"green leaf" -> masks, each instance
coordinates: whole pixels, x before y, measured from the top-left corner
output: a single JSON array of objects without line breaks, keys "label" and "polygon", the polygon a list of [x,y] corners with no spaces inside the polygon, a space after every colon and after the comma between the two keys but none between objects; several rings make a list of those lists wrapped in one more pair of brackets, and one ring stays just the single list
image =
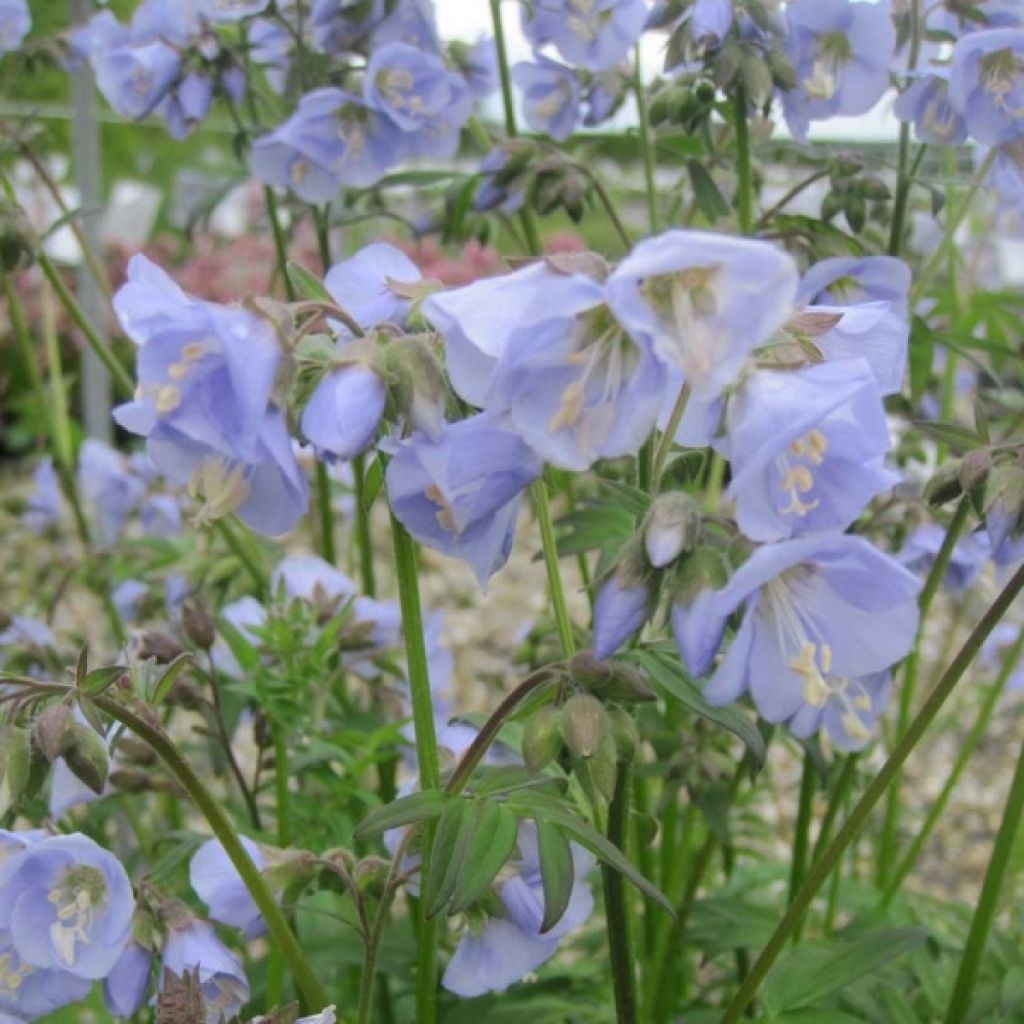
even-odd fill
[{"label": "green leaf", "polygon": [[544,900],[544,914],[540,929],[542,934],[551,929],[563,916],[570,900],[574,882],[574,865],[569,842],[558,828],[539,816],[536,820],[537,843]]},{"label": "green leaf", "polygon": [[286,268],[288,276],[298,295],[305,299],[320,302],[325,302],[334,305],[335,301],[326,288],[322,281],[304,267],[293,261],[288,261]]},{"label": "green leaf", "polygon": [[451,903],[451,914],[459,913],[468,909],[484,894],[514,850],[518,833],[518,825],[515,816],[506,804],[493,801],[482,801],[477,804],[479,809],[469,846],[455,885]]},{"label": "green leaf", "polygon": [[168,664],[163,674],[154,687],[151,703],[156,706],[162,702],[170,690],[174,682],[184,669],[191,664],[192,656],[190,652],[182,652]]},{"label": "green leaf", "polygon": [[102,667],[89,671],[79,686],[79,690],[87,696],[94,697],[102,693],[128,671],[124,666],[115,665]]},{"label": "green leaf", "polygon": [[363,498],[363,508],[369,512],[379,492],[384,481],[384,466],[382,460],[377,458],[367,468],[364,481]]},{"label": "green leaf", "polygon": [[763,991],[764,1007],[767,1012],[780,1013],[808,1006],[836,993],[849,984],[879,969],[892,960],[924,942],[928,934],[919,929],[884,929],[866,932],[850,942],[802,945],[780,961],[769,976]]},{"label": "green leaf", "polygon": [[637,869],[621,851],[603,835],[575,814],[557,798],[537,791],[524,790],[509,797],[506,805],[520,817],[535,817],[548,822],[558,827],[571,838],[590,851],[600,860],[617,870],[638,889],[665,909],[670,915],[675,913],[667,897]]},{"label": "green leaf", "polygon": [[951,448],[959,452],[966,452],[982,446],[982,440],[975,431],[956,424],[943,422],[915,421],[914,425],[922,433],[936,441],[946,444]]},{"label": "green leaf", "polygon": [[908,353],[911,396],[916,401],[923,395],[928,385],[932,366],[934,347],[933,332],[925,320],[918,315],[912,317]]},{"label": "green leaf", "polygon": [[370,812],[356,828],[354,832],[355,838],[360,839],[395,828],[432,819],[441,813],[446,803],[445,794],[440,790],[428,790],[410,794]]},{"label": "green leaf", "polygon": [[478,819],[478,805],[461,798],[448,803],[441,814],[432,844],[428,873],[424,885],[425,910],[428,917],[432,917],[441,911],[451,898],[456,882],[465,860]]},{"label": "green leaf", "polygon": [[783,1014],[773,1019],[772,1024],[863,1024],[863,1018],[832,1009],[821,1009],[801,1009]]},{"label": "green leaf", "polygon": [[694,199],[698,209],[709,222],[714,222],[717,218],[729,214],[729,204],[705,167],[698,160],[690,159],[686,164],[694,194]]},{"label": "green leaf", "polygon": [[625,652],[624,657],[632,660],[647,673],[649,682],[665,696],[676,700],[691,712],[728,730],[744,742],[757,770],[763,765],[766,752],[764,739],[754,720],[741,710],[733,706],[713,707],[708,704],[696,683],[688,676],[675,655],[656,647]]}]

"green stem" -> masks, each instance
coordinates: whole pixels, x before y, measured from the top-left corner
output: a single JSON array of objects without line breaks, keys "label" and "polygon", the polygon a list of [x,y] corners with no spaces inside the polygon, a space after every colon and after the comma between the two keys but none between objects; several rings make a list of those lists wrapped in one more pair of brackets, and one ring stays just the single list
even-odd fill
[{"label": "green stem", "polygon": [[[912,180],[923,155],[925,147],[921,146],[913,170],[908,172],[911,123],[904,121],[900,128],[897,184],[888,249],[889,256],[899,257],[902,248],[906,213]],[[921,36],[921,21],[920,0],[910,0],[910,33],[907,64],[908,77],[914,71],[918,59]]]},{"label": "green stem", "polygon": [[546,486],[542,477],[534,482],[531,488],[536,516],[539,524],[550,599],[554,613],[561,649],[564,657],[569,658],[574,654],[575,648],[572,627],[568,612],[563,582],[561,578]]},{"label": "green stem", "polygon": [[747,118],[747,99],[745,89],[741,83],[736,86],[733,101],[733,116],[736,141],[737,172],[738,178],[735,200],[740,231],[745,235],[751,234],[753,227],[753,197],[749,129]]},{"label": "green stem", "polygon": [[306,1004],[312,1008],[322,1008],[327,1005],[327,998],[301,947],[261,873],[255,866],[222,808],[221,802],[208,790],[182,753],[162,729],[147,717],[128,708],[109,697],[101,695],[93,699],[101,710],[132,731],[154,751],[192,800],[221,844],[265,921],[271,943],[278,949],[286,961]]},{"label": "green stem", "polygon": [[980,620],[934,688],[884,764],[865,789],[837,834],[817,862],[813,864],[790,905],[746,978],[728,1005],[722,1018],[722,1024],[736,1024],[803,917],[815,896],[837,865],[841,857],[858,835],[874,809],[969,666],[987,638],[1024,587],[1024,567],[1020,567]]},{"label": "green stem", "polygon": [[804,753],[799,794],[797,819],[795,823],[789,884],[789,901],[791,902],[802,881],[806,869],[809,849],[809,836],[815,787],[815,770],[810,754]]},{"label": "green stem", "polygon": [[[637,1017],[635,968],[632,947],[631,925],[624,878],[619,871],[604,863],[602,873],[612,978],[618,1024],[635,1024]],[[627,850],[629,807],[631,788],[631,766],[621,763],[618,767],[615,791],[608,810],[607,836],[609,840],[625,854]]]},{"label": "green stem", "polygon": [[72,322],[78,327],[90,348],[108,371],[122,397],[129,398],[133,395],[135,387],[131,376],[108,345],[88,319],[75,298],[65,284],[45,252],[41,248],[36,255],[41,270],[49,282]]},{"label": "green stem", "polygon": [[327,465],[321,460],[317,458],[315,471],[317,504],[319,521],[319,537],[321,544],[321,555],[326,562],[333,565],[336,560],[336,550],[334,534],[334,524],[331,494],[331,482],[329,477]]},{"label": "green stem", "polygon": [[1024,745],[1022,745],[993,850],[986,872],[976,910],[973,917],[945,1018],[946,1024],[957,1024],[968,1019],[968,1011],[980,961],[984,951],[1024,810]]},{"label": "green stem", "polygon": [[[417,555],[413,541],[404,527],[392,514],[391,521],[395,563],[399,595],[421,792],[440,788],[440,773],[418,583]],[[418,934],[416,980],[416,1021],[420,1024],[432,1024],[436,1019],[436,995],[437,949],[441,918],[427,918],[425,911],[425,901],[420,899],[417,903]],[[421,877],[426,877],[429,870],[429,855],[433,829],[426,828],[421,849]]]},{"label": "green stem", "polygon": [[1024,652],[1024,629],[1022,629],[1014,643],[1009,647],[1003,659],[998,675],[985,694],[973,726],[958,750],[957,757],[940,793],[930,805],[925,819],[906,852],[893,872],[883,896],[883,905],[889,904],[913,868],[921,851],[934,830],[976,747],[984,735],[1008,680]]},{"label": "green stem", "polygon": [[[918,599],[919,619],[914,644],[905,662],[895,736],[900,739],[904,736],[911,716],[917,683],[921,649],[925,625],[931,605],[946,573],[953,551],[966,523],[971,504],[969,496],[964,496],[957,506],[939,551],[926,579]],[[889,870],[895,862],[901,793],[901,773],[897,772],[887,795],[884,819],[877,855],[876,884],[882,887],[886,884]]]},{"label": "green stem", "polygon": [[260,596],[266,596],[269,592],[269,581],[261,566],[236,531],[231,520],[226,518],[222,518],[214,521],[213,525],[216,530],[223,538],[249,574]]},{"label": "green stem", "polygon": [[362,590],[364,595],[370,597],[375,596],[376,590],[370,517],[370,511],[366,499],[366,475],[364,455],[357,455],[351,462],[354,484],[355,518],[355,529],[356,541],[359,554],[359,567]]},{"label": "green stem", "polygon": [[833,827],[840,811],[845,803],[855,777],[858,753],[851,753],[846,758],[834,786],[822,820],[811,856],[811,863],[817,862],[831,838]]},{"label": "green stem", "polygon": [[291,842],[291,817],[290,810],[291,800],[289,784],[290,778],[287,739],[283,727],[278,724],[273,727],[274,770],[276,814],[276,839],[278,847],[287,848]]},{"label": "green stem", "polygon": [[640,45],[634,46],[634,65],[633,88],[636,103],[642,153],[649,228],[652,234],[660,231],[660,218],[655,180],[655,156],[648,113],[646,92],[642,82]]},{"label": "green stem", "polygon": [[288,257],[287,252],[287,244],[283,229],[279,219],[276,195],[270,186],[265,186],[263,190],[265,207],[271,228],[275,251],[276,263],[281,276],[284,290],[288,301],[295,301],[297,296],[291,279],[287,272]]},{"label": "green stem", "polygon": [[679,392],[671,411],[655,455],[652,474],[655,490],[660,481],[667,459],[675,440],[675,435],[689,400],[690,392],[689,384],[684,383]]}]

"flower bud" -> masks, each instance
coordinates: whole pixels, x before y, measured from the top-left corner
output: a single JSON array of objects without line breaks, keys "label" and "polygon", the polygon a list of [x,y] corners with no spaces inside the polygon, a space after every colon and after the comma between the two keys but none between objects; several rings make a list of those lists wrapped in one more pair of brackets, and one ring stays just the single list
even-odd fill
[{"label": "flower bud", "polygon": [[390,393],[395,409],[405,418],[412,429],[425,434],[433,440],[438,440],[445,421],[445,407],[448,393],[444,372],[425,335],[415,335],[399,339],[389,345],[386,351],[386,364],[394,379]]},{"label": "flower bud", "polygon": [[586,180],[582,174],[571,170],[565,175],[562,185],[560,199],[561,204],[567,214],[575,223],[579,223],[585,212],[585,200],[588,188]]},{"label": "flower bud", "polygon": [[378,896],[383,893],[390,868],[389,862],[383,858],[371,855],[360,859],[356,864],[353,871],[353,878],[359,890]]},{"label": "flower bud", "polygon": [[673,604],[689,606],[702,590],[719,589],[728,581],[729,573],[728,566],[722,552],[715,548],[705,546],[696,548],[683,562],[675,578],[675,587],[673,593]]},{"label": "flower bud", "polygon": [[991,455],[988,449],[982,448],[971,451],[964,455],[960,462],[958,477],[961,486],[964,492],[969,492],[979,485],[984,483],[992,466]]},{"label": "flower bud", "polygon": [[773,81],[776,87],[784,91],[790,91],[796,88],[798,81],[795,69],[791,61],[780,49],[770,49],[766,57]]},{"label": "flower bud", "polygon": [[656,568],[662,568],[676,559],[680,554],[693,548],[700,538],[702,520],[699,506],[693,498],[684,492],[678,491],[661,494],[652,504],[647,514],[643,528],[644,545],[649,563]]},{"label": "flower bud", "polygon": [[594,788],[605,800],[610,801],[614,796],[617,777],[618,748],[609,728],[603,735],[595,753],[587,759],[579,759],[574,767],[586,789],[587,778],[592,783]]},{"label": "flower bud", "polygon": [[90,789],[97,794],[102,794],[107,778],[109,763],[109,757],[104,741],[91,727],[72,721],[66,732],[62,752],[66,764],[73,774]]},{"label": "flower bud", "polygon": [[187,636],[200,650],[209,650],[213,645],[216,639],[215,624],[209,613],[200,603],[193,601],[186,601],[182,607],[182,622]]},{"label": "flower bud", "polygon": [[964,492],[960,477],[960,460],[953,460],[941,465],[924,487],[923,496],[925,501],[932,507],[938,507],[959,497]]},{"label": "flower bud", "polygon": [[521,742],[521,750],[525,767],[532,773],[540,772],[557,757],[562,747],[562,738],[560,728],[561,711],[550,704],[535,711],[525,724]]},{"label": "flower bud", "polygon": [[28,782],[31,760],[30,740],[27,731],[5,722],[0,728],[0,816],[5,815],[12,807],[16,806]]},{"label": "flower bud", "polygon": [[5,272],[13,272],[33,262],[34,258],[33,230],[30,223],[20,208],[5,206],[0,209],[0,269]]},{"label": "flower bud", "polygon": [[744,56],[741,68],[742,79],[746,95],[749,101],[759,107],[763,105],[771,96],[773,92],[773,77],[769,66],[765,59],[757,53]]},{"label": "flower bud", "polygon": [[52,763],[62,754],[67,734],[73,720],[71,708],[62,702],[48,706],[36,719],[33,728],[33,735],[36,746],[48,761]]},{"label": "flower bud", "polygon": [[142,635],[139,646],[139,657],[143,659],[152,658],[162,664],[170,663],[184,651],[180,642],[168,632],[158,629],[149,629]]},{"label": "flower bud", "polygon": [[650,581],[630,582],[628,571],[620,566],[602,584],[595,599],[593,618],[593,650],[596,657],[603,660],[616,651],[637,630],[641,628],[650,616],[653,599],[653,588]]},{"label": "flower bud", "polygon": [[1012,464],[995,465],[989,473],[985,488],[984,507],[986,525],[993,548],[999,547],[1008,537],[1017,535],[1024,531],[1024,467]]},{"label": "flower bud", "polygon": [[589,694],[580,693],[572,696],[562,708],[559,721],[562,737],[568,750],[573,756],[586,759],[594,755],[599,748],[609,729],[608,716],[601,702]]},{"label": "flower bud", "polygon": [[619,762],[626,764],[632,764],[637,760],[641,744],[640,734],[633,716],[621,708],[612,706],[607,713],[609,718],[611,735],[614,741]]},{"label": "flower bud", "polygon": [[724,91],[728,89],[740,71],[744,58],[744,52],[742,48],[736,41],[728,40],[719,50],[714,62],[714,70],[715,84]]}]

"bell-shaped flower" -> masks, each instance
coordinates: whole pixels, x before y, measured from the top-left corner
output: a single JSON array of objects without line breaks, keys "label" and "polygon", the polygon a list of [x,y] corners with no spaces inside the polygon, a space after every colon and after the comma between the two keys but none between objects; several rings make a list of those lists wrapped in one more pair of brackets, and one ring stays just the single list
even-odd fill
[{"label": "bell-shaped flower", "polygon": [[615,571],[602,583],[596,594],[593,611],[593,654],[603,661],[621,647],[650,618],[654,595],[650,580],[642,578],[634,580],[625,572]]},{"label": "bell-shaped flower", "polygon": [[21,962],[46,971],[62,971],[87,980],[105,977],[114,966],[128,942],[135,903],[129,879],[119,860],[87,837],[78,833],[49,837],[8,858],[0,869],[0,930],[9,933],[11,946]]},{"label": "bell-shaped flower", "polygon": [[283,590],[286,600],[300,600],[318,604],[343,602],[356,594],[356,586],[348,576],[318,556],[296,554],[287,556],[278,563],[271,576],[271,591],[276,593],[279,589]]},{"label": "bell-shaped flower", "polygon": [[327,371],[317,385],[303,409],[300,421],[301,432],[315,448],[320,458],[348,460],[365,451],[373,442],[387,402],[387,390],[380,376],[369,366],[355,362],[342,364]]},{"label": "bell-shaped flower", "polygon": [[534,131],[547,134],[556,140],[562,141],[571,135],[577,123],[580,107],[580,85],[576,74],[572,69],[538,54],[533,62],[519,62],[512,68],[512,80],[522,93],[524,114],[528,126]]},{"label": "bell-shaped flower", "polygon": [[147,438],[147,451],[158,469],[172,481],[186,484],[205,501],[200,518],[212,518],[234,512],[256,531],[272,535],[290,531],[308,504],[308,484],[293,454],[284,415],[272,398],[282,353],[271,323],[244,309],[222,306],[188,297],[168,276],[140,254],[129,262],[126,283],[116,293],[113,305],[124,330],[139,347],[137,360],[138,386],[134,400],[118,407],[113,414],[122,427]]},{"label": "bell-shaped flower", "polygon": [[733,23],[734,13],[732,0],[696,0],[689,13],[690,30],[695,42],[716,45],[724,40]]},{"label": "bell-shaped flower", "polygon": [[103,981],[102,987],[104,1002],[109,1012],[117,1018],[132,1018],[142,1007],[150,985],[154,954],[135,941],[131,941],[125,948],[117,962]]},{"label": "bell-shaped flower", "polygon": [[338,306],[364,330],[388,321],[403,325],[410,306],[409,288],[422,280],[421,272],[408,256],[395,246],[382,242],[366,245],[351,257],[332,266],[324,278],[324,285]]},{"label": "bell-shaped flower", "polygon": [[722,640],[727,620],[743,604],[741,624],[703,693],[711,705],[728,704],[748,691],[762,718],[775,723],[790,721],[804,708],[820,709],[837,699],[851,716],[865,710],[860,681],[893,665],[907,654],[913,645],[918,619],[917,595],[919,579],[861,537],[837,533],[823,533],[759,547],[720,590],[702,590],[690,604],[673,606],[672,629],[686,665],[697,676],[707,671]]},{"label": "bell-shaped flower", "polygon": [[470,922],[443,974],[442,986],[461,997],[474,997],[490,992],[501,992],[550,959],[556,952],[561,939],[586,921],[593,909],[593,894],[584,879],[594,862],[590,854],[571,843],[574,877],[571,894],[564,915],[547,932],[541,932],[544,916],[544,898],[535,826],[521,821],[518,836],[518,858],[508,863],[514,874],[498,885],[497,894],[502,906],[502,917],[486,915]]},{"label": "bell-shaped flower", "polygon": [[[220,613],[222,619],[247,642],[253,645],[259,645],[259,638],[255,631],[263,627],[266,623],[267,611],[255,597],[245,596],[235,601],[223,606]],[[212,658],[217,670],[232,679],[243,679],[244,673],[228,642],[219,636],[211,652]]]},{"label": "bell-shaped flower", "polygon": [[835,116],[860,116],[872,109],[889,86],[889,71],[896,48],[896,36],[888,0],[872,3],[862,3],[855,0],[790,0],[785,9],[787,31],[784,41],[784,49],[795,70],[797,82],[796,88],[783,93],[783,105],[788,126],[795,138],[804,141],[810,121],[828,119]]},{"label": "bell-shaped flower", "polygon": [[524,36],[536,49],[552,43],[567,63],[593,71],[601,71],[623,63],[642,33],[647,16],[647,6],[644,0],[545,0],[521,4],[521,22]]},{"label": "bell-shaped flower", "polygon": [[40,460],[33,473],[33,487],[26,500],[25,508],[22,514],[22,522],[32,533],[39,534],[59,520],[61,509],[61,498],[58,478],[51,458],[47,456]]},{"label": "bell-shaped flower", "polygon": [[999,146],[1024,136],[1024,28],[993,28],[965,34],[957,41],[953,54],[949,85],[949,100],[965,122],[968,134],[986,146]]},{"label": "bell-shaped flower", "polygon": [[[189,866],[189,881],[194,891],[207,906],[211,920],[238,928],[250,939],[260,936],[266,931],[265,920],[219,840],[210,838],[193,854]],[[244,836],[238,837],[257,870],[263,871],[268,866],[268,860],[259,844]]]},{"label": "bell-shaped flower", "polygon": [[84,441],[79,451],[77,477],[81,497],[87,503],[98,528],[95,532],[97,541],[106,546],[113,544],[119,535],[130,513],[136,510],[146,490],[146,482],[133,472],[124,456],[103,442],[92,438]]},{"label": "bell-shaped flower", "polygon": [[181,514],[181,507],[177,498],[171,495],[156,494],[150,496],[143,501],[139,511],[140,521],[144,534],[151,537],[170,538],[180,535],[182,527]]},{"label": "bell-shaped flower", "polygon": [[9,931],[0,929],[0,1024],[18,1024],[44,1016],[61,1007],[81,1001],[87,996],[94,983],[91,979],[79,977],[66,971],[38,968],[25,961],[14,948]]},{"label": "bell-shaped flower", "polygon": [[923,143],[942,146],[963,144],[967,137],[967,129],[963,117],[954,107],[949,96],[949,74],[945,69],[936,68],[913,76],[910,84],[893,105],[893,114],[898,120],[913,124],[915,136]]},{"label": "bell-shaped flower", "polygon": [[[944,586],[955,592],[963,591],[974,583],[983,567],[992,555],[992,546],[987,535],[979,531],[962,538],[954,545],[942,582]],[[923,578],[929,574],[943,544],[946,532],[940,525],[928,522],[919,526],[910,533],[896,557],[898,562],[912,572]]]},{"label": "bell-shaped flower", "polygon": [[249,999],[250,989],[241,962],[219,939],[211,925],[190,916],[170,924],[161,954],[162,967],[181,977],[187,972],[196,972],[206,1011],[206,1024],[218,1024],[221,1020],[231,1020]]},{"label": "bell-shaped flower", "polygon": [[17,50],[31,28],[31,17],[28,9],[27,0],[0,0],[0,55]]},{"label": "bell-shaped flower", "polygon": [[446,426],[437,441],[418,433],[401,443],[386,470],[386,486],[393,514],[418,541],[440,552],[463,559],[470,565],[482,587],[505,562],[510,552],[523,491],[541,473],[542,464],[506,422],[485,413]]},{"label": "bell-shaped flower", "polygon": [[858,258],[838,257],[817,261],[806,271],[800,281],[796,298],[797,304],[824,305],[845,307],[870,302],[888,302],[894,312],[904,320],[908,318],[908,299],[911,282],[910,268],[904,261],[885,255],[870,255]]},{"label": "bell-shaped flower", "polygon": [[271,132],[256,139],[250,152],[249,165],[253,176],[262,183],[288,189],[306,202],[321,203],[334,199],[343,187],[361,188],[374,184],[404,156],[402,136],[389,121],[360,98],[333,87],[325,87],[309,92],[301,98],[293,115]]},{"label": "bell-shaped flower", "polygon": [[798,282],[797,264],[782,249],[761,241],[698,231],[672,230],[640,242],[612,273],[606,285],[608,301],[620,323],[638,343],[648,349],[667,367],[681,372],[693,393],[701,398],[713,397],[734,378],[748,353],[764,344],[785,322],[792,310]]},{"label": "bell-shaped flower", "polygon": [[219,23],[227,23],[236,22],[259,14],[266,10],[270,0],[198,0],[198,9],[200,14],[212,22]]},{"label": "bell-shaped flower", "polygon": [[893,486],[901,478],[884,466],[884,457],[891,443],[882,400],[868,364],[861,359],[818,364],[794,372],[767,370],[752,373],[729,400],[727,415],[727,448],[733,474],[725,496],[735,501],[737,522],[743,534],[757,541],[780,541],[796,534],[845,529],[875,495]]},{"label": "bell-shaped flower", "polygon": [[434,0],[391,0],[383,4],[383,17],[371,30],[368,48],[371,52],[389,43],[401,43],[429,53],[440,54],[441,44],[436,21]]}]

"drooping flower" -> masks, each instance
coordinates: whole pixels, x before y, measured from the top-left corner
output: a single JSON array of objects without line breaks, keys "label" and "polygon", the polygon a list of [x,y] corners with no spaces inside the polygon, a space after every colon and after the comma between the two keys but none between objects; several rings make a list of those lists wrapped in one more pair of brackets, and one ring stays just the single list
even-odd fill
[{"label": "drooping flower", "polygon": [[572,69],[538,54],[534,62],[519,62],[512,69],[513,81],[523,94],[523,106],[526,122],[533,131],[544,133],[561,142],[572,134],[579,116],[580,100],[580,86],[576,75]]},{"label": "drooping flower", "polygon": [[103,442],[91,438],[84,441],[79,452],[77,478],[81,496],[88,504],[99,527],[97,540],[105,546],[113,544],[121,532],[129,514],[136,510],[146,490],[145,482],[133,472],[124,456]]},{"label": "drooping flower", "polygon": [[153,954],[135,941],[131,941],[125,948],[117,962],[103,981],[102,987],[104,1002],[109,1012],[116,1017],[130,1018],[140,1010],[145,1000],[152,974]]},{"label": "drooping flower", "polygon": [[643,0],[531,0],[521,5],[521,19],[523,34],[536,49],[552,43],[567,63],[593,71],[601,71],[622,63],[641,34],[647,17],[647,7]]},{"label": "drooping flower", "polygon": [[214,22],[225,23],[236,22],[262,13],[267,7],[271,0],[198,0],[198,8],[201,15]]},{"label": "drooping flower", "polygon": [[607,282],[608,301],[614,313],[632,337],[671,370],[679,371],[697,397],[712,397],[734,378],[748,353],[764,344],[782,326],[792,311],[798,276],[796,265],[784,251],[765,242],[698,231],[672,230],[640,242],[613,272]]},{"label": "drooping flower", "polygon": [[281,588],[287,600],[302,600],[321,605],[333,602],[343,602],[356,594],[356,586],[348,576],[318,556],[294,554],[284,557],[274,569],[271,580],[271,590],[276,593]]},{"label": "drooping flower", "polygon": [[[733,702],[748,690],[761,716],[771,722],[788,722],[807,708],[820,710],[837,701],[840,721],[849,738],[865,740],[873,709],[865,679],[889,668],[909,651],[913,643],[918,619],[916,596],[920,583],[915,576],[861,537],[835,533],[822,533],[759,547],[722,589],[701,591],[690,605],[674,605],[671,623],[678,647],[691,673],[706,673],[721,642],[727,619],[740,605],[746,605],[739,628],[704,691],[707,701],[716,705]],[[834,717],[831,712],[824,717],[826,726]]]},{"label": "drooping flower", "polygon": [[732,0],[696,0],[689,14],[690,29],[694,39],[699,42],[717,44],[724,40],[732,24],[734,14]]},{"label": "drooping flower", "polygon": [[449,53],[455,65],[463,76],[471,93],[478,99],[488,96],[498,88],[499,79],[496,47],[492,38],[481,38],[471,45],[456,41],[449,44]]},{"label": "drooping flower", "polygon": [[324,285],[339,307],[364,329],[389,321],[402,325],[410,307],[409,287],[423,280],[419,269],[405,253],[389,243],[378,242],[363,247],[351,257],[332,266],[325,276]]},{"label": "drooping flower", "polygon": [[250,152],[249,165],[253,176],[263,183],[289,189],[306,202],[320,203],[332,200],[343,187],[367,187],[377,182],[387,170],[401,160],[404,154],[402,137],[392,124],[358,97],[331,86],[305,93],[291,117],[269,133],[256,139]]},{"label": "drooping flower", "polygon": [[908,88],[899,96],[893,107],[893,115],[901,121],[913,124],[916,137],[923,143],[938,145],[958,145],[964,142],[967,136],[967,129],[962,117],[954,107],[949,96],[949,76],[945,69],[936,68],[914,76]]},{"label": "drooping flower", "polygon": [[0,56],[17,49],[31,28],[31,17],[27,4],[27,0],[0,0]]},{"label": "drooping flower", "polygon": [[896,36],[888,1],[864,3],[853,0],[790,0],[785,9],[787,29],[783,47],[796,71],[797,88],[783,93],[783,105],[789,129],[798,140],[805,140],[809,122],[839,116],[855,116],[867,113],[879,100],[889,85],[889,70],[896,47]]},{"label": "drooping flower", "polygon": [[389,43],[401,43],[432,54],[440,54],[440,40],[437,29],[434,0],[394,0],[383,5],[386,15],[371,30],[368,49],[372,52]]},{"label": "drooping flower", "polygon": [[0,929],[0,1014],[14,1024],[44,1016],[61,1007],[78,1002],[85,998],[93,984],[92,980],[74,975],[62,970],[39,969],[23,960],[12,944],[10,933]]},{"label": "drooping flower", "polygon": [[[267,612],[263,605],[256,599],[250,596],[245,596],[222,607],[221,616],[230,627],[240,634],[241,638],[251,644],[258,645],[259,639],[254,630],[265,626]],[[219,671],[232,679],[241,679],[244,675],[243,670],[227,641],[219,637],[216,641],[211,653],[214,663]]]},{"label": "drooping flower", "polygon": [[[219,840],[209,839],[193,854],[189,866],[189,878],[192,888],[208,907],[209,915],[215,921],[238,928],[250,939],[260,936],[266,929],[265,920]],[[262,848],[248,837],[239,836],[240,841],[257,869],[261,871],[269,864]]]},{"label": "drooping flower", "polygon": [[206,1024],[213,1024],[233,1018],[249,999],[250,990],[241,962],[221,941],[208,923],[189,916],[186,920],[171,922],[161,954],[162,967],[180,977],[187,972],[196,971],[206,1010]]},{"label": "drooping flower", "polygon": [[821,260],[813,264],[801,277],[796,298],[797,304],[825,305],[846,307],[868,302],[888,302],[894,312],[904,320],[908,318],[908,299],[911,282],[910,268],[904,261],[885,255],[871,255],[857,258],[838,257]]},{"label": "drooping flower", "polygon": [[950,102],[963,119],[968,132],[973,138],[987,146],[999,146],[1024,136],[1024,28],[996,28],[964,34],[958,41],[953,52],[948,94]]},{"label": "drooping flower", "polygon": [[141,605],[148,592],[146,584],[136,579],[127,579],[116,585],[111,593],[111,599],[118,614],[123,622],[132,622],[138,617]]},{"label": "drooping flower", "polygon": [[143,531],[147,535],[153,537],[170,538],[179,535],[181,531],[181,508],[177,498],[166,494],[155,494],[146,498],[140,507],[139,516]]},{"label": "drooping flower", "polygon": [[387,391],[381,378],[371,367],[358,363],[347,363],[327,371],[317,385],[303,409],[300,424],[303,435],[315,448],[319,457],[348,460],[363,452],[372,444],[387,402]]},{"label": "drooping flower", "polygon": [[115,965],[128,942],[135,903],[129,878],[117,858],[85,836],[78,833],[48,837],[7,859],[0,870],[0,930],[9,934],[11,947],[21,962],[37,969],[64,972],[85,980],[105,977]]},{"label": "drooping flower", "polygon": [[470,923],[444,973],[442,983],[446,989],[462,997],[473,997],[489,992],[501,992],[547,961],[556,953],[560,940],[587,920],[593,908],[593,896],[584,878],[593,865],[593,857],[572,843],[574,880],[567,908],[561,919],[545,933],[540,931],[544,915],[544,898],[535,826],[523,821],[519,826],[518,857],[507,865],[515,873],[496,888],[504,916],[489,916]]},{"label": "drooping flower", "polygon": [[884,467],[884,456],[891,443],[881,396],[868,364],[860,359],[818,364],[795,372],[764,370],[751,374],[729,400],[727,415],[727,449],[733,473],[726,495],[735,501],[737,522],[744,535],[759,541],[782,540],[796,534],[844,529],[858,516],[870,498],[894,485],[900,476]]},{"label": "drooping flower", "polygon": [[[977,532],[961,538],[954,547],[942,583],[953,591],[962,591],[972,584],[991,555],[992,547],[985,532]],[[923,578],[929,573],[942,546],[946,531],[936,523],[925,523],[914,529],[907,538],[896,557],[899,563]]]},{"label": "drooping flower", "polygon": [[386,471],[386,487],[394,516],[424,545],[468,562],[482,586],[506,561],[510,552],[523,491],[538,476],[542,468],[539,460],[507,424],[486,413],[446,425],[437,441],[417,433],[400,444]]},{"label": "drooping flower", "polygon": [[134,400],[118,407],[113,414],[122,427],[147,438],[147,451],[160,471],[171,480],[187,484],[206,501],[201,516],[211,519],[234,511],[253,529],[272,535],[288,532],[306,509],[309,487],[292,451],[284,415],[271,398],[282,353],[271,324],[242,308],[226,307],[188,297],[166,274],[142,256],[134,256],[129,264],[126,284],[115,294],[114,307],[124,329],[137,345],[139,386]]},{"label": "drooping flower", "polygon": [[593,654],[603,661],[621,647],[650,617],[652,610],[652,588],[646,580],[632,581],[619,572],[613,572],[603,583],[597,592],[593,610]]},{"label": "drooping flower", "polygon": [[28,497],[22,517],[22,521],[29,530],[36,534],[42,533],[46,528],[59,520],[61,507],[61,499],[58,478],[51,458],[45,456],[37,465],[33,473],[33,488]]}]

